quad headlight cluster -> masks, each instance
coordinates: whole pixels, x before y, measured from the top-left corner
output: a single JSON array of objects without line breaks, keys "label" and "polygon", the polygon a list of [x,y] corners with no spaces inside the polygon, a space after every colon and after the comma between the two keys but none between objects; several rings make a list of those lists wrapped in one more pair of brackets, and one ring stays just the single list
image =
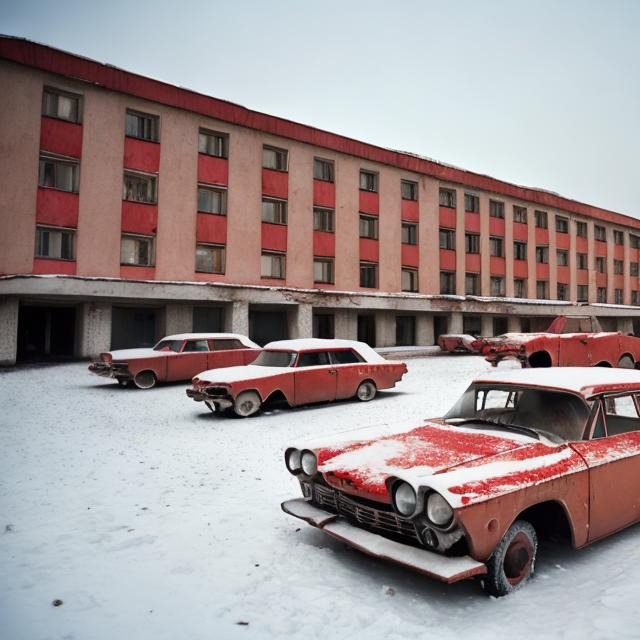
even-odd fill
[{"label": "quad headlight cluster", "polygon": [[308,450],[299,450],[294,448],[290,448],[285,453],[285,463],[289,472],[295,475],[302,473],[310,477],[316,475],[317,471],[317,458],[315,454]]},{"label": "quad headlight cluster", "polygon": [[[443,497],[437,492],[427,493],[425,509],[427,519],[434,525],[441,528],[447,527],[453,521],[453,509]],[[399,515],[407,518],[412,517],[415,513],[418,505],[418,501],[416,493],[412,486],[406,482],[402,481],[397,483],[393,489],[392,495],[394,508]]]}]

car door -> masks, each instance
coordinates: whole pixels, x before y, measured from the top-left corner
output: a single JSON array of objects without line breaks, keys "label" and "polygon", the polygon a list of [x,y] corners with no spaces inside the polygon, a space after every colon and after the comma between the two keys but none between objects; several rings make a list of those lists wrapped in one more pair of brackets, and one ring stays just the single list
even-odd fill
[{"label": "car door", "polygon": [[315,402],[332,401],[336,399],[337,381],[337,375],[336,368],[331,362],[327,351],[300,352],[294,371],[294,404],[298,405]]},{"label": "car door", "polygon": [[589,469],[589,541],[595,540],[615,531],[640,519],[640,484],[637,480],[640,476],[640,419],[638,411],[638,394],[619,394],[607,396],[599,400],[598,413],[591,439],[571,444],[573,448],[582,455]]},{"label": "car door", "polygon": [[371,367],[357,352],[352,349],[337,349],[330,352],[330,357],[336,368],[337,380],[337,399],[343,399],[350,398],[354,396],[359,385],[364,379],[373,378],[371,374]]},{"label": "car door", "polygon": [[222,368],[234,366],[240,366],[247,363],[246,351],[256,351],[251,349],[247,349],[239,340],[230,338],[221,338],[208,341],[214,346],[207,356],[207,369]]},{"label": "car door", "polygon": [[168,358],[167,367],[167,380],[171,381],[186,380],[207,369],[207,354],[209,350],[209,346],[207,340],[200,339],[196,340],[186,340],[180,352],[174,356]]}]

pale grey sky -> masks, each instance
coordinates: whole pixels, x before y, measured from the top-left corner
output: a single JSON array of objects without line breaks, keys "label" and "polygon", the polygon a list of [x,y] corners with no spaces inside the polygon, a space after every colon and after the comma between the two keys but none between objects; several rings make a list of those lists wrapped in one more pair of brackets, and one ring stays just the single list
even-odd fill
[{"label": "pale grey sky", "polygon": [[0,32],[32,39],[256,109],[383,146],[409,151],[515,183],[547,189],[585,202],[640,217],[637,152],[640,147],[640,2],[629,0],[558,0],[360,1],[235,0],[231,2],[185,0],[181,2],[68,0],[64,3],[39,0],[0,0]]}]

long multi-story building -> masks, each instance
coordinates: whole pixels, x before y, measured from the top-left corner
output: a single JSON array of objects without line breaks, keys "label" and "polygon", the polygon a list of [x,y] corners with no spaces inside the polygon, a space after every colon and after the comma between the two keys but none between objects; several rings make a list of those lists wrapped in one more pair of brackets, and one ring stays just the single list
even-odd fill
[{"label": "long multi-story building", "polygon": [[439,333],[463,331],[491,335],[509,330],[539,330],[555,313],[597,314],[605,328],[632,332],[639,313],[640,220],[535,189],[526,188],[406,153],[382,148],[255,111],[22,39],[3,36],[0,40],[0,227],[0,363],[61,355],[85,357],[105,349],[151,343],[162,334],[194,330],[235,330],[262,342],[275,338],[306,336],[357,338],[374,345],[431,344]]}]

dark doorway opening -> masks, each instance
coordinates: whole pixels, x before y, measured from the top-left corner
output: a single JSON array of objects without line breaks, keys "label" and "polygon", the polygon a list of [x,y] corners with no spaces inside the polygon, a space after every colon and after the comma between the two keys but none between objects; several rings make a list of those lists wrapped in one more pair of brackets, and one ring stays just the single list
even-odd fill
[{"label": "dark doorway opening", "polygon": [[498,336],[502,335],[508,332],[508,319],[505,317],[493,317],[493,335]]},{"label": "dark doorway opening", "polygon": [[416,320],[415,316],[396,316],[396,346],[408,346],[416,344]]},{"label": "dark doorway opening", "polygon": [[113,307],[112,316],[111,349],[118,349],[145,347],[152,347],[157,341],[156,329],[157,323],[157,310],[144,308]]},{"label": "dark doorway opening", "polygon": [[364,342],[372,347],[376,347],[375,315],[371,314],[359,314],[358,316],[357,337],[358,341]]},{"label": "dark doorway opening", "polygon": [[75,337],[76,311],[75,307],[53,307],[22,305],[19,310],[17,362],[31,362],[55,360],[64,360],[73,358],[75,349]]},{"label": "dark doorway opening", "polygon": [[258,344],[262,346],[269,342],[279,340],[283,340],[288,338],[287,318],[287,312],[250,310],[249,315],[249,337]]},{"label": "dark doorway opening", "polygon": [[447,316],[436,315],[434,318],[434,336],[436,340],[439,336],[448,333],[448,320]]},{"label": "dark doorway opening", "polygon": [[221,307],[194,307],[193,312],[193,331],[197,333],[219,333],[224,332],[224,309]]},{"label": "dark doorway opening", "polygon": [[482,331],[481,326],[481,317],[473,315],[463,315],[463,333],[474,336],[480,336]]},{"label": "dark doorway opening", "polygon": [[313,338],[332,339],[335,337],[335,323],[333,314],[314,314],[313,319]]}]

